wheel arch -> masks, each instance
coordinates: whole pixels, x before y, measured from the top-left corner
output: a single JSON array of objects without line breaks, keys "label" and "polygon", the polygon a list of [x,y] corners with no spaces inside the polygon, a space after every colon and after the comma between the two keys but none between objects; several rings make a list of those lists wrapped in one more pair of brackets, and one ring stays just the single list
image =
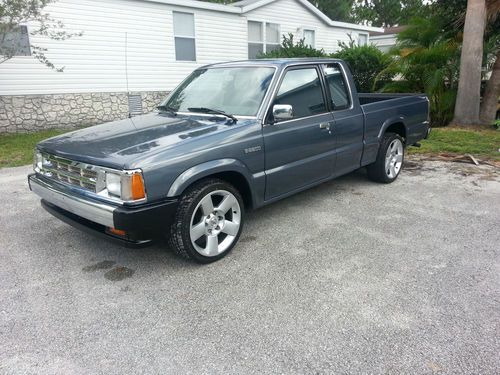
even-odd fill
[{"label": "wheel arch", "polygon": [[404,117],[400,116],[398,117],[391,118],[385,121],[381,128],[379,135],[378,134],[379,141],[382,139],[383,135],[389,132],[395,133],[401,136],[406,141],[408,132]]},{"label": "wheel arch", "polygon": [[214,178],[219,178],[233,185],[240,193],[244,201],[245,207],[250,208],[255,207],[254,193],[250,182],[254,178],[244,163],[238,160],[226,158],[207,162],[191,167],[179,175],[172,184],[169,189],[167,196],[172,197],[179,196],[191,185],[205,178],[213,177]]}]

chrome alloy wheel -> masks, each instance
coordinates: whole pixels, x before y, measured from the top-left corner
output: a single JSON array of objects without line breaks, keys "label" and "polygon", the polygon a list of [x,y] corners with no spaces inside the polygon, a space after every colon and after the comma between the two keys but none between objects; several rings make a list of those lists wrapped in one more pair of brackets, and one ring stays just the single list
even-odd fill
[{"label": "chrome alloy wheel", "polygon": [[194,210],[191,218],[190,227],[190,236],[191,242],[196,251],[202,255],[210,257],[219,255],[228,249],[237,237],[241,223],[241,211],[239,203],[235,196],[231,193],[225,190],[218,190],[209,193],[200,201]]},{"label": "chrome alloy wheel", "polygon": [[387,149],[385,161],[385,172],[390,179],[395,178],[398,174],[401,168],[403,160],[403,149],[404,151],[403,145],[400,139],[394,139],[390,144]]}]

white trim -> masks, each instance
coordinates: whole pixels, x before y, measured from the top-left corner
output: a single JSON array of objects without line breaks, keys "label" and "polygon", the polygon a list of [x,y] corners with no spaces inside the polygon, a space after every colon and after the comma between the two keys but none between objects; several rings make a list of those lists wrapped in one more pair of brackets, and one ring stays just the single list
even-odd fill
[{"label": "white trim", "polygon": [[[307,0],[295,0],[311,11],[328,25],[333,27],[346,28],[350,29],[368,31],[378,32],[382,32],[385,30],[383,28],[361,25],[337,21],[333,21]],[[276,1],[277,0],[261,0],[249,5],[242,7],[242,13],[245,13],[249,11]]]},{"label": "white trim", "polygon": [[391,38],[396,38],[398,34],[384,34],[382,35],[370,36],[369,40],[381,40]]},{"label": "white trim", "polygon": [[[239,6],[238,2],[228,5],[219,4],[192,0],[141,0],[143,1],[174,5],[189,8],[193,8],[210,10],[243,15],[248,12],[276,1],[278,0],[259,0],[247,5]],[[333,21],[307,0],[292,0],[298,2],[308,9],[329,26],[341,28],[345,28],[355,30],[360,30],[372,32],[384,32],[383,28],[369,26],[337,21]]]},{"label": "white trim", "polygon": [[241,8],[233,6],[220,4],[201,1],[193,0],[143,0],[141,1],[158,3],[172,5],[189,8],[202,9],[224,12],[229,13],[242,14]]}]

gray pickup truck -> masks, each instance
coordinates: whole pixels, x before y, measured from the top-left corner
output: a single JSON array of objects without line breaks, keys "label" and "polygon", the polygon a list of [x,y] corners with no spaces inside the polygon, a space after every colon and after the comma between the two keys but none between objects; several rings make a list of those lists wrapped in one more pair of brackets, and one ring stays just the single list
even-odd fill
[{"label": "gray pickup truck", "polygon": [[42,206],[53,215],[74,226],[132,246],[145,245],[156,239],[166,235],[172,248],[180,255],[203,264],[223,258],[235,245],[242,231],[246,210],[260,207],[365,166],[370,179],[385,183],[393,182],[401,171],[405,148],[426,137],[429,131],[429,102],[425,95],[358,94],[347,65],[339,59],[282,59],[220,63],[197,69],[183,81],[153,113],[79,130],[45,140],[37,145],[34,158],[34,173],[28,176],[30,189],[42,198]]}]

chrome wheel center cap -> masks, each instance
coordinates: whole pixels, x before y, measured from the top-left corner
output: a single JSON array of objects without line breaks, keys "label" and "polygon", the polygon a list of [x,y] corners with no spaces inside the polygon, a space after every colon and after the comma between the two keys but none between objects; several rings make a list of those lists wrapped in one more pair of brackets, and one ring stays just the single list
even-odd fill
[{"label": "chrome wheel center cap", "polygon": [[220,215],[216,212],[214,212],[206,217],[205,222],[207,233],[207,234],[211,235],[215,235],[221,232],[224,226],[224,216]]}]

